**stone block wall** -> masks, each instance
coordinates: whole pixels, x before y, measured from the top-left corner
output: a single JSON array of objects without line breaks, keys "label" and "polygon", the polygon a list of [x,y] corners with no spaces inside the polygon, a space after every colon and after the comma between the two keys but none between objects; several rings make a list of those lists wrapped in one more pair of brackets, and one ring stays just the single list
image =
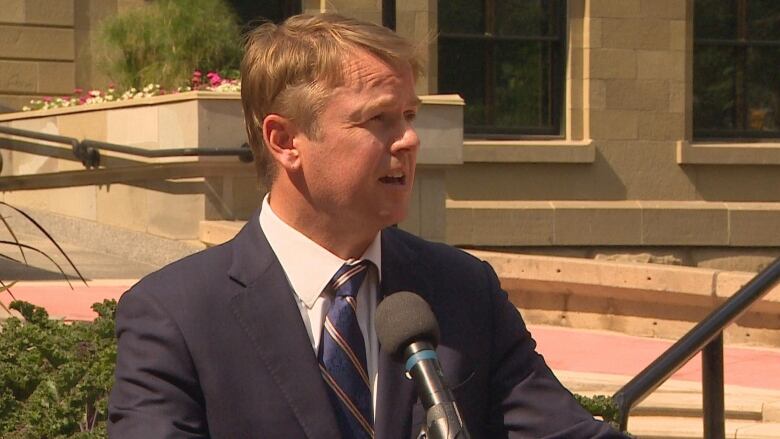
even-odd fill
[{"label": "stone block wall", "polygon": [[142,6],[146,0],[3,0],[0,10],[0,113],[19,110],[33,99],[39,99],[46,96],[61,96],[71,94],[76,87],[87,89],[103,87],[109,82],[98,67],[99,60],[94,54],[94,35],[102,19],[127,9]]},{"label": "stone block wall", "polygon": [[35,96],[58,95],[72,92],[75,85],[74,8],[74,0],[5,0],[0,11],[0,111],[18,110]]},{"label": "stone block wall", "polygon": [[693,0],[568,0],[565,124],[560,138],[493,141],[470,139],[464,140],[464,164],[447,170],[447,241],[453,244],[546,254],[588,257],[622,254],[650,257],[685,264],[754,271],[780,255],[780,172],[780,145],[776,142],[752,143],[707,143],[693,138]]}]

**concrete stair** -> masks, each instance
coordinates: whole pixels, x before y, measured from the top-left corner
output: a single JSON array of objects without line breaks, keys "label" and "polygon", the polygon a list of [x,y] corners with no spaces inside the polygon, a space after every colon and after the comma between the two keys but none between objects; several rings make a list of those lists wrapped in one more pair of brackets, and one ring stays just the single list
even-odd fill
[{"label": "concrete stair", "polygon": [[[629,417],[628,432],[640,439],[679,439],[704,438],[703,430],[701,384],[693,381],[670,380],[634,408]],[[780,439],[780,391],[727,385],[725,389],[726,437],[734,439]],[[563,384],[573,392],[588,396],[599,395],[611,395],[632,377],[625,376],[563,371],[556,371],[556,374]]]}]

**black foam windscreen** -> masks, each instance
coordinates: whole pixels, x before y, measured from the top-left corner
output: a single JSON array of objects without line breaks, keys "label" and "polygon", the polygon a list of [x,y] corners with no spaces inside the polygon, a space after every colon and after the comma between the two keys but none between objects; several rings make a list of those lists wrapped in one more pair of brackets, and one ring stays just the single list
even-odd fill
[{"label": "black foam windscreen", "polygon": [[417,341],[426,341],[431,343],[434,347],[438,345],[440,335],[438,323],[427,302],[417,294],[406,291],[400,291],[387,296],[377,307],[375,319],[376,333],[383,349],[396,358],[401,358],[406,347],[410,344]]}]

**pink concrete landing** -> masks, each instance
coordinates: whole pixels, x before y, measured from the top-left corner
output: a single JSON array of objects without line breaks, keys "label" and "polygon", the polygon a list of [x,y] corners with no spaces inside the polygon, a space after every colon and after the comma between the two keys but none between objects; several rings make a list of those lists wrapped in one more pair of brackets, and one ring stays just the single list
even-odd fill
[{"label": "pink concrete landing", "polygon": [[[578,330],[549,326],[529,325],[529,329],[538,344],[537,349],[545,358],[550,367],[555,370],[562,370],[635,376],[668,348],[672,345],[672,341],[631,336],[601,331]],[[724,379],[726,384],[780,390],[780,349],[725,346],[724,351]],[[701,381],[701,354],[691,360],[671,378],[680,380]]]},{"label": "pink concrete landing", "polygon": [[[538,344],[538,350],[545,358],[552,369],[572,371],[624,375],[636,375],[670,346],[672,341],[622,335],[604,331],[576,330],[550,326],[528,325]],[[134,284],[136,280],[100,280],[91,282],[89,287],[73,282],[73,290],[62,282],[23,282],[11,288],[15,297],[46,308],[51,316],[68,320],[92,320],[97,315],[89,308],[92,304],[107,298],[119,299],[122,293]],[[737,347],[726,346],[724,351],[725,384],[780,390],[780,349]],[[701,356],[697,356],[672,377],[676,379],[697,381],[701,379]],[[0,292],[0,300],[6,307],[12,300],[7,292]]]},{"label": "pink concrete landing", "polygon": [[[117,299],[137,280],[95,280],[90,282],[88,287],[82,283],[72,282],[72,290],[67,283],[58,281],[52,282],[37,282],[27,281],[21,282],[10,288],[15,299],[26,301],[45,308],[53,318],[61,318],[69,321],[84,320],[92,320],[97,316],[91,308],[92,303],[101,302],[105,299]],[[0,292],[0,302],[7,307],[12,300],[8,292]]]}]

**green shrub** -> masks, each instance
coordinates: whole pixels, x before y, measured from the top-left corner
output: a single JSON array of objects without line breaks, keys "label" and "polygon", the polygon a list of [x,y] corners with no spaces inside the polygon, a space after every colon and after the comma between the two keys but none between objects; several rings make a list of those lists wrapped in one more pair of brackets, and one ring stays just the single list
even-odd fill
[{"label": "green shrub", "polygon": [[92,307],[100,316],[92,323],[78,322],[70,324],[57,320],[51,320],[44,309],[21,301],[11,302],[11,308],[20,312],[25,320],[12,317],[3,322],[0,334],[0,437],[9,439],[46,438],[106,438],[107,397],[113,381],[113,372],[116,359],[116,346],[114,336],[114,316],[116,301],[107,300]]},{"label": "green shrub", "polygon": [[593,415],[601,417],[604,421],[610,423],[615,429],[619,429],[618,421],[619,415],[619,409],[611,397],[602,395],[597,395],[590,397],[577,394],[573,395],[580,405]]},{"label": "green shrub", "polygon": [[150,83],[157,83],[170,90],[188,82],[194,70],[216,71],[227,77],[236,77],[241,55],[240,29],[236,15],[224,0],[158,0],[144,7],[132,9],[125,13],[108,19],[102,25],[99,34],[103,55],[102,66],[108,75],[123,88],[135,87],[139,89]]}]

